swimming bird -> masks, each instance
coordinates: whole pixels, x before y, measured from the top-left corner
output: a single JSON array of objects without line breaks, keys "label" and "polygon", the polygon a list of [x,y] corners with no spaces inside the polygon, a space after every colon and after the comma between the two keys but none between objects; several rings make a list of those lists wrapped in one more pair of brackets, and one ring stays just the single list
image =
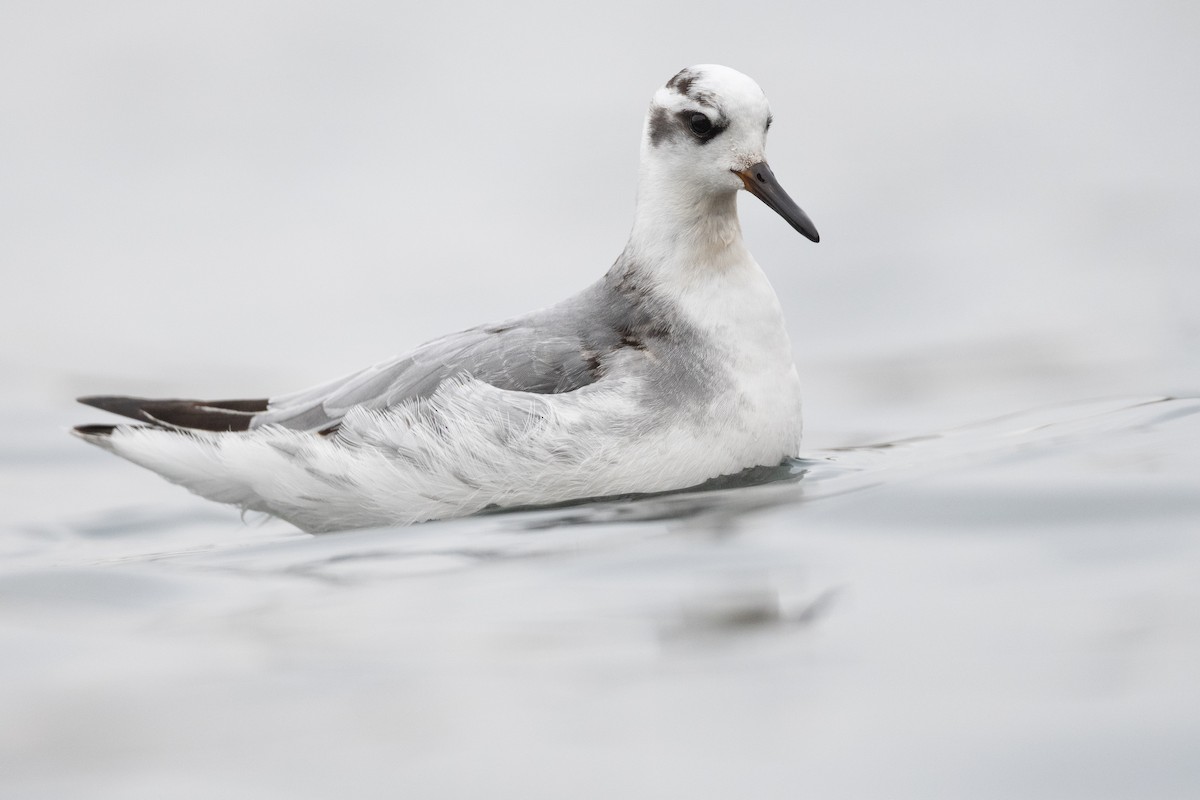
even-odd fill
[{"label": "swimming bird", "polygon": [[73,433],[208,499],[274,515],[310,532],[413,523],[475,513],[491,508],[553,504],[585,498],[684,489],[755,466],[776,465],[798,453],[802,433],[800,385],[778,297],[743,241],[736,205],[737,191],[748,190],[814,243],[820,239],[811,220],[779,185],[764,157],[772,117],[766,97],[754,80],[726,66],[700,65],[681,70],[653,95],[643,130],[633,227],[625,248],[601,280],[553,307],[435,339],[396,358],[311,389],[264,399],[213,401],[100,396],[78,398],[82,403],[137,420],[136,424],[79,426]]}]

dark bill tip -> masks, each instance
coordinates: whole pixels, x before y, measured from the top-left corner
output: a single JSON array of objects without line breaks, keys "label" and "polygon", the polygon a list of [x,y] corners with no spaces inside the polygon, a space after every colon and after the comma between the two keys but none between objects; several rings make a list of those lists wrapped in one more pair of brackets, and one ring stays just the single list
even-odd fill
[{"label": "dark bill tip", "polygon": [[778,182],[765,160],[740,171],[733,170],[743,181],[745,188],[782,217],[796,230],[813,242],[819,242],[820,238],[815,226],[807,215],[790,197]]}]

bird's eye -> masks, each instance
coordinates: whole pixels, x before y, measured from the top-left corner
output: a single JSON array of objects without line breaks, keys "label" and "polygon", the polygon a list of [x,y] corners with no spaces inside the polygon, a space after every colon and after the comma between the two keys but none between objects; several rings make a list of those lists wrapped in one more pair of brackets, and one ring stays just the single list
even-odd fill
[{"label": "bird's eye", "polygon": [[697,113],[691,116],[690,125],[692,132],[699,136],[704,136],[712,131],[713,125],[705,114]]}]

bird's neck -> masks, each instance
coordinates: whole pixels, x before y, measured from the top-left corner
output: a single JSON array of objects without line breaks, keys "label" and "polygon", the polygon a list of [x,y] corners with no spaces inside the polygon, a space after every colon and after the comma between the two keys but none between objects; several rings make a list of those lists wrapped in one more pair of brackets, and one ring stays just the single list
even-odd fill
[{"label": "bird's neck", "polygon": [[696,332],[710,336],[733,359],[748,370],[761,361],[772,371],[791,366],[791,352],[780,304],[768,280],[744,244],[737,213],[736,191],[712,192],[688,191],[686,184],[653,180],[642,170],[633,229],[625,250],[603,280],[608,289],[659,315],[665,303],[670,319],[686,321]]},{"label": "bird's neck", "polygon": [[678,181],[663,180],[663,176],[650,169],[643,169],[640,177],[634,223],[625,254],[626,259],[664,281],[689,281],[711,277],[752,261],[744,245],[738,215],[735,191],[703,191]]}]

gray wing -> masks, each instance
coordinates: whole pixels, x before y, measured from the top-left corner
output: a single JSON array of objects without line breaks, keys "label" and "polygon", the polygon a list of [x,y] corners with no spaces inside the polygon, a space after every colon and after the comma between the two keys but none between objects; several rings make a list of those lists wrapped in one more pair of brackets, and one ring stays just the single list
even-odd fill
[{"label": "gray wing", "polygon": [[[483,326],[436,339],[407,354],[312,389],[266,399],[209,401],[106,396],[82,397],[79,401],[159,427],[236,432],[272,424],[304,431],[331,432],[353,407],[381,409],[432,395],[444,380],[467,375],[504,390],[540,393],[567,393],[602,379],[610,356],[623,348],[674,353],[660,362],[669,366],[663,382],[682,385],[694,370],[695,354],[687,349],[690,327],[652,294],[652,288],[623,257],[603,280],[558,305],[499,325]],[[112,431],[113,425],[80,427],[80,432],[95,437]]]},{"label": "gray wing", "polygon": [[320,386],[300,392],[271,398],[266,412],[255,415],[249,427],[277,425],[300,430],[331,430],[355,405],[380,410],[409,400],[429,397],[444,380],[465,374],[505,390],[550,393],[568,392],[598,380],[598,362],[595,356],[596,335],[558,324],[555,318],[532,317],[508,323],[476,328],[436,339],[405,355]]}]

